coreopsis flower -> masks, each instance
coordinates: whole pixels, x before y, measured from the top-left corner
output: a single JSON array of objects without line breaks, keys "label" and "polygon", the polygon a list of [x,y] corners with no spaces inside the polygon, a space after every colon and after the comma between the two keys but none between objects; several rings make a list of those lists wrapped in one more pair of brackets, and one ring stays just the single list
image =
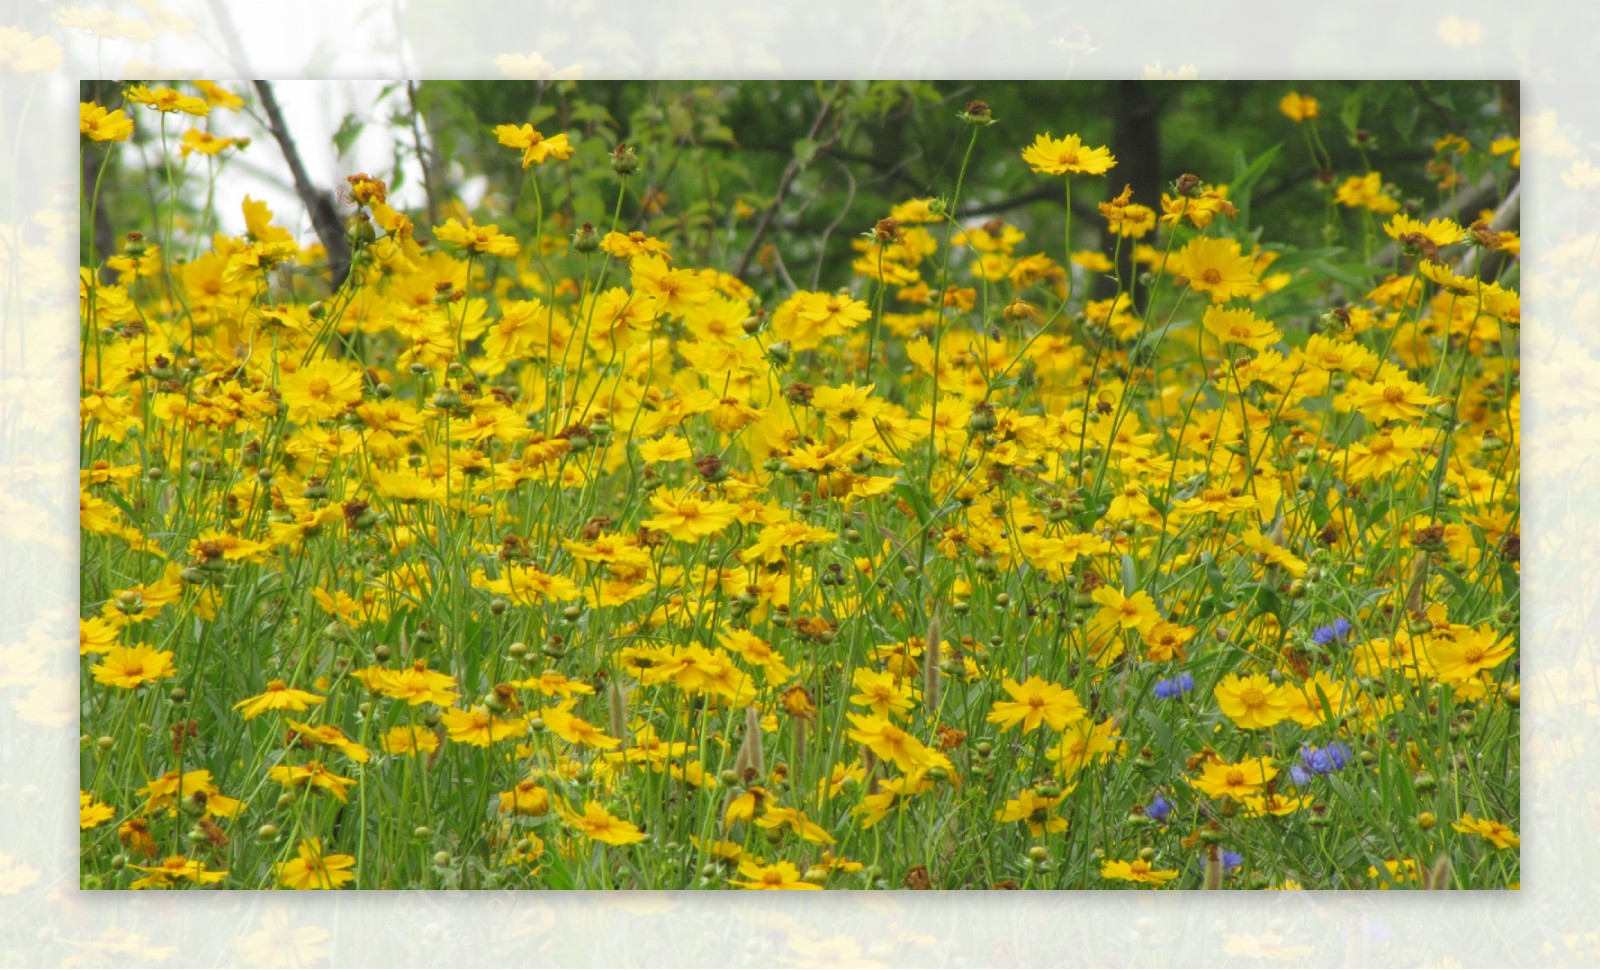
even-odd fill
[{"label": "coreopsis flower", "polygon": [[1351,176],[1338,187],[1335,193],[1335,202],[1350,208],[1365,208],[1379,215],[1387,215],[1399,209],[1400,203],[1384,192],[1382,176],[1377,172],[1370,172],[1362,176]]},{"label": "coreopsis flower", "polygon": [[1150,629],[1161,619],[1151,595],[1141,590],[1127,596],[1111,586],[1099,586],[1091,594],[1092,601],[1102,606],[1095,616],[1096,623],[1137,630],[1141,634]]},{"label": "coreopsis flower", "polygon": [[1245,729],[1254,729],[1272,726],[1288,717],[1291,701],[1291,690],[1283,685],[1276,685],[1264,674],[1254,674],[1244,677],[1229,673],[1214,689],[1214,694],[1223,713],[1238,726]]},{"label": "coreopsis flower", "polygon": [[1402,214],[1396,214],[1383,227],[1386,234],[1393,238],[1402,242],[1407,242],[1409,237],[1419,237],[1423,241],[1435,248],[1450,245],[1464,241],[1467,237],[1467,231],[1453,220],[1446,218],[1436,218],[1425,223]]},{"label": "coreopsis flower", "polygon": [[858,692],[850,697],[851,703],[869,707],[876,716],[887,719],[904,713],[914,708],[916,693],[905,680],[888,671],[874,671],[868,668],[857,668],[852,677],[852,683]]},{"label": "coreopsis flower", "polygon": [[1478,835],[1486,839],[1499,849],[1520,848],[1520,837],[1509,827],[1497,821],[1486,818],[1476,818],[1470,813],[1465,813],[1458,822],[1452,824],[1452,828],[1459,832]]},{"label": "coreopsis flower", "polygon": [[262,694],[241,701],[234,705],[234,710],[240,710],[244,719],[249,720],[269,711],[305,711],[311,706],[321,704],[325,698],[300,689],[292,688],[283,680],[275,679],[270,681]]},{"label": "coreopsis flower", "polygon": [[159,866],[147,866],[129,865],[129,868],[150,874],[132,882],[129,888],[137,890],[170,888],[180,879],[199,884],[213,884],[222,881],[229,873],[225,870],[213,871],[205,869],[201,860],[191,860],[182,855],[173,855],[165,858]]},{"label": "coreopsis flower", "polygon": [[1031,789],[1023,789],[1015,799],[1008,799],[1004,807],[995,813],[995,819],[1004,822],[1022,821],[1026,824],[1032,836],[1040,837],[1047,833],[1055,833],[1066,831],[1069,825],[1068,820],[1049,814],[1065,800],[1065,793],[1046,797]]},{"label": "coreopsis flower", "polygon": [[289,719],[287,723],[290,730],[301,744],[310,747],[320,746],[331,747],[357,762],[364,763],[370,760],[371,754],[364,746],[352,740],[336,725],[311,725]]},{"label": "coreopsis flower", "polygon": [[1387,368],[1370,381],[1357,378],[1350,379],[1345,395],[1335,401],[1336,406],[1359,411],[1369,421],[1380,424],[1386,421],[1416,421],[1426,414],[1427,409],[1439,403],[1441,398],[1428,394],[1425,386],[1409,379],[1397,369]]},{"label": "coreopsis flower", "polygon": [[1456,626],[1442,632],[1436,632],[1423,639],[1423,651],[1435,677],[1441,682],[1454,685],[1468,683],[1476,679],[1484,672],[1499,666],[1517,652],[1515,639],[1488,626],[1469,628]]},{"label": "coreopsis flower", "polygon": [[606,734],[595,725],[571,712],[576,699],[568,699],[556,707],[542,707],[539,713],[546,730],[570,743],[605,750],[617,748],[621,743],[620,739]]},{"label": "coreopsis flower", "polygon": [[323,854],[320,838],[302,839],[298,846],[296,855],[293,859],[273,866],[281,886],[295,890],[322,890],[337,889],[355,879],[354,867],[357,859],[347,854]]},{"label": "coreopsis flower", "polygon": [[1002,725],[1005,731],[1021,725],[1024,734],[1033,731],[1043,725],[1048,725],[1052,730],[1062,731],[1070,724],[1085,717],[1085,711],[1075,692],[1070,689],[1043,680],[1036,676],[1030,676],[1020,684],[1010,678],[1002,680],[1002,688],[1012,697],[1011,701],[995,701],[986,721]]},{"label": "coreopsis flower", "polygon": [[349,407],[362,400],[361,371],[337,360],[325,359],[305,365],[283,377],[279,386],[280,394],[289,408],[290,419],[298,421],[318,421],[336,418]]},{"label": "coreopsis flower", "polygon": [[1262,290],[1256,274],[1254,261],[1241,252],[1240,244],[1236,240],[1205,237],[1196,237],[1188,242],[1174,257],[1174,271],[1186,278],[1192,289],[1209,295],[1213,303],[1222,303],[1236,298],[1253,296]]},{"label": "coreopsis flower", "polygon": [[137,790],[136,794],[148,797],[143,812],[150,813],[163,808],[175,813],[181,800],[192,805],[203,804],[206,814],[232,818],[243,808],[243,802],[223,795],[207,769],[198,769],[180,774],[176,770],[170,771]]},{"label": "coreopsis flower", "polygon": [[80,830],[92,829],[109,820],[117,814],[116,810],[113,806],[100,802],[90,793],[80,790]]},{"label": "coreopsis flower", "polygon": [[478,226],[470,217],[464,226],[456,218],[452,217],[444,224],[433,228],[434,235],[438,240],[480,253],[508,258],[516,256],[521,250],[520,244],[512,236],[501,233],[497,225]]},{"label": "coreopsis flower", "polygon": [[1226,309],[1214,304],[1205,311],[1201,325],[1224,345],[1241,345],[1260,352],[1283,338],[1282,334],[1272,322],[1258,318],[1251,308]]},{"label": "coreopsis flower", "polygon": [[243,98],[223,88],[210,80],[196,80],[192,82],[202,93],[208,103],[213,106],[237,112],[244,104]]},{"label": "coreopsis flower", "polygon": [[1142,859],[1135,859],[1130,861],[1106,860],[1102,863],[1101,870],[1102,878],[1159,885],[1177,878],[1180,874],[1178,870],[1155,870],[1149,861]]},{"label": "coreopsis flower", "polygon": [[439,716],[450,740],[475,746],[487,747],[504,739],[526,735],[529,725],[525,718],[500,718],[495,716],[484,706],[479,706],[469,711],[450,708]]},{"label": "coreopsis flower", "polygon": [[864,745],[878,757],[893,763],[903,772],[910,772],[916,769],[930,767],[930,759],[937,754],[914,736],[882,717],[849,713],[847,717],[855,727],[847,733],[850,739]]},{"label": "coreopsis flower", "polygon": [[541,165],[550,158],[566,160],[574,150],[565,133],[547,137],[535,130],[530,123],[519,126],[504,124],[496,127],[495,132],[500,145],[523,149],[522,166],[525,169],[537,164]]},{"label": "coreopsis flower", "polygon": [[410,755],[427,754],[437,750],[440,742],[435,732],[416,726],[401,725],[388,730],[382,739],[381,746],[386,753],[393,755]]},{"label": "coreopsis flower", "polygon": [[641,522],[645,527],[661,531],[678,541],[693,542],[722,531],[734,522],[739,507],[732,503],[705,498],[690,490],[671,490],[663,488],[651,493],[650,504],[658,514]]},{"label": "coreopsis flower", "polygon": [[658,439],[643,442],[638,445],[639,456],[649,464],[668,463],[687,460],[694,454],[687,440],[675,434],[668,434]]},{"label": "coreopsis flower", "polygon": [[1374,435],[1371,440],[1354,442],[1346,451],[1344,464],[1346,477],[1354,484],[1376,478],[1380,478],[1414,465],[1423,449],[1435,436],[1424,428],[1409,426],[1386,429]]},{"label": "coreopsis flower", "polygon": [[499,808],[502,813],[539,817],[548,814],[551,804],[548,790],[541,786],[535,779],[530,777],[519,782],[510,790],[499,793]]},{"label": "coreopsis flower", "polygon": [[179,153],[182,158],[194,153],[210,156],[218,155],[230,148],[243,148],[249,142],[245,139],[219,136],[199,129],[188,129],[182,136],[179,143]]},{"label": "coreopsis flower", "polygon": [[1319,117],[1320,112],[1318,102],[1315,98],[1301,95],[1296,92],[1290,92],[1281,99],[1278,106],[1280,111],[1291,120],[1298,122],[1314,120]]},{"label": "coreopsis flower", "polygon": [[325,790],[341,802],[346,802],[348,789],[357,783],[355,779],[340,776],[327,769],[321,762],[314,761],[303,765],[281,765],[271,768],[267,773],[269,780],[275,781],[290,789],[308,788]]},{"label": "coreopsis flower", "polygon": [[1132,194],[1131,185],[1125,185],[1124,190],[1110,202],[1098,204],[1099,211],[1106,218],[1108,230],[1119,236],[1135,239],[1141,239],[1157,226],[1156,212],[1148,206],[1131,202]]},{"label": "coreopsis flower", "polygon": [[627,820],[612,814],[599,801],[587,800],[582,815],[562,807],[560,813],[569,826],[590,839],[613,845],[623,845],[644,841],[647,836],[639,828]]},{"label": "coreopsis flower", "polygon": [[740,863],[739,873],[746,877],[744,881],[730,880],[731,885],[748,890],[821,890],[821,886],[805,881],[796,867],[787,861],[781,861],[768,865],[753,859],[745,859]]},{"label": "coreopsis flower", "polygon": [[1036,136],[1035,143],[1022,151],[1022,158],[1036,173],[1054,175],[1082,174],[1103,175],[1116,165],[1116,160],[1107,147],[1089,148],[1076,133],[1057,140],[1047,133]]},{"label": "coreopsis flower", "polygon": [[94,102],[81,102],[80,107],[80,136],[96,141],[125,141],[132,137],[134,130],[133,121],[121,110],[110,111]]},{"label": "coreopsis flower", "polygon": [[1210,760],[1204,765],[1200,778],[1188,780],[1190,785],[1210,797],[1217,798],[1228,797],[1240,802],[1247,797],[1260,795],[1268,782],[1277,776],[1278,772],[1269,759],[1264,757],[1244,760],[1233,764]]},{"label": "coreopsis flower", "polygon": [[0,65],[17,73],[38,73],[55,70],[64,60],[64,52],[60,44],[50,35],[37,36],[13,26],[0,26]]},{"label": "coreopsis flower", "polygon": [[172,662],[174,655],[173,651],[159,651],[147,644],[141,643],[132,647],[110,646],[101,661],[91,667],[91,673],[97,683],[127,689],[135,688],[143,684],[176,676],[177,672]]},{"label": "coreopsis flower", "polygon": [[631,284],[636,298],[650,303],[657,313],[682,317],[711,302],[715,294],[709,283],[696,271],[689,269],[671,269],[663,257],[654,255],[635,257],[630,264]]},{"label": "coreopsis flower", "polygon": [[126,100],[132,103],[145,105],[164,113],[180,112],[203,117],[209,115],[210,106],[205,100],[189,95],[184,95],[170,87],[160,87],[152,89],[142,85],[128,87],[125,93]]}]

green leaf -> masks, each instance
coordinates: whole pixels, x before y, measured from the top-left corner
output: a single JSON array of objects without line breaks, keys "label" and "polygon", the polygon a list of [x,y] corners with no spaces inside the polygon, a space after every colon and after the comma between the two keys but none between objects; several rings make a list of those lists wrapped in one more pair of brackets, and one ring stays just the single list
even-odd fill
[{"label": "green leaf", "polygon": [[1248,228],[1251,197],[1254,188],[1282,148],[1284,143],[1279,142],[1262,153],[1246,166],[1242,152],[1236,155],[1235,174],[1228,187],[1229,201],[1233,202],[1240,211],[1239,225]]},{"label": "green leaf", "polygon": [[809,166],[816,156],[820,144],[812,139],[804,138],[795,142],[793,148],[795,161],[803,168]]},{"label": "green leaf", "polygon": [[1350,134],[1354,135],[1359,127],[1363,108],[1364,90],[1359,88],[1345,99],[1340,111],[1340,118],[1341,122]]},{"label": "green leaf", "polygon": [[891,489],[912,508],[920,524],[925,528],[931,516],[927,497],[909,483],[897,482]]},{"label": "green leaf", "polygon": [[339,127],[332,137],[336,150],[336,157],[342,160],[365,127],[365,122],[360,120],[354,113],[344,115]]}]

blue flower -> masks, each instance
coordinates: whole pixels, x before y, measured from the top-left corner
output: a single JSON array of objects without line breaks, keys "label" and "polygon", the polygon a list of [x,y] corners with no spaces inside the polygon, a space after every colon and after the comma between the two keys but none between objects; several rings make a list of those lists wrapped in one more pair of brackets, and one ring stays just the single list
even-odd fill
[{"label": "blue flower", "polygon": [[1289,770],[1291,777],[1297,785],[1306,785],[1313,776],[1330,774],[1340,770],[1350,762],[1352,753],[1349,747],[1338,741],[1324,747],[1304,746],[1300,749],[1300,762]]},{"label": "blue flower", "polygon": [[1191,674],[1181,673],[1177,677],[1159,681],[1155,684],[1153,692],[1156,699],[1168,699],[1178,697],[1190,690],[1194,687],[1194,680]]},{"label": "blue flower", "polygon": [[1226,871],[1233,870],[1238,868],[1243,865],[1244,857],[1239,853],[1224,850],[1221,855],[1222,868]]},{"label": "blue flower", "polygon": [[1342,641],[1349,635],[1352,629],[1352,624],[1344,618],[1338,618],[1332,624],[1316,628],[1312,635],[1312,642],[1319,646],[1327,646],[1335,641]]},{"label": "blue flower", "polygon": [[1162,821],[1171,813],[1172,805],[1158,793],[1144,809],[1146,816],[1155,821]]}]

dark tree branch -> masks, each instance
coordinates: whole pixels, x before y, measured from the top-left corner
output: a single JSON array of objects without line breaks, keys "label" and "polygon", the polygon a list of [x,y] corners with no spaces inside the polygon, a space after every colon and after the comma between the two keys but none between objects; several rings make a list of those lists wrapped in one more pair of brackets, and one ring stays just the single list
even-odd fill
[{"label": "dark tree branch", "polygon": [[[750,240],[732,275],[738,279],[744,276],[777,212],[797,176],[804,167],[798,158],[792,158],[781,175],[772,203],[763,211]],[[806,137],[814,142],[833,111],[833,99],[829,98],[823,104],[815,118]],[[839,134],[839,129],[835,127],[833,134],[824,142],[819,145],[811,161],[816,161],[819,156],[830,147]]]},{"label": "dark tree branch", "polygon": [[304,167],[295,144],[288,131],[270,82],[255,80],[254,84],[268,119],[270,131],[280,148],[290,169],[296,193],[309,213],[315,230],[329,257],[332,286],[336,289],[342,285],[350,269],[351,251],[344,227],[331,194],[325,190],[319,191],[312,183]]}]

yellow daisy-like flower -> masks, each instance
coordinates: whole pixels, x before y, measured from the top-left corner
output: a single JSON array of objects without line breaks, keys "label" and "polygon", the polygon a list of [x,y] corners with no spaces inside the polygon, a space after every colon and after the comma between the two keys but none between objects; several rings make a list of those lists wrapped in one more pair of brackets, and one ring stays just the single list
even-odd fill
[{"label": "yellow daisy-like flower", "polygon": [[339,417],[349,406],[362,400],[361,371],[336,360],[324,359],[301,367],[281,380],[279,390],[284,401],[289,407],[290,419],[298,421],[320,421]]},{"label": "yellow daisy-like flower", "polygon": [[1136,859],[1131,861],[1107,860],[1102,863],[1101,874],[1103,878],[1159,885],[1178,877],[1180,873],[1176,870],[1155,870],[1150,862],[1142,859]]},{"label": "yellow daisy-like flower", "polygon": [[1241,345],[1257,351],[1264,350],[1281,339],[1283,335],[1271,321],[1258,318],[1250,308],[1226,309],[1214,304],[1206,309],[1202,319],[1202,326],[1223,344]]},{"label": "yellow daisy-like flower", "polygon": [[1037,136],[1035,142],[1022,152],[1022,157],[1036,173],[1054,175],[1082,174],[1103,175],[1116,165],[1116,160],[1107,147],[1091,148],[1085,145],[1079,135],[1069,135],[1057,140],[1046,133]]},{"label": "yellow daisy-like flower", "polygon": [[1075,693],[1070,689],[1044,681],[1035,675],[1020,684],[1010,678],[1002,680],[1002,687],[1011,697],[1012,701],[996,701],[986,721],[1003,725],[1008,730],[1021,724],[1024,733],[1031,732],[1044,724],[1057,731],[1062,731],[1070,724],[1085,717],[1085,710]]},{"label": "yellow daisy-like flower", "polygon": [[1223,713],[1239,727],[1249,729],[1269,727],[1289,717],[1292,696],[1291,689],[1273,683],[1266,675],[1258,674],[1242,677],[1236,674],[1229,674],[1214,688],[1214,694]]},{"label": "yellow daisy-like flower", "polygon": [[740,863],[739,873],[746,877],[746,881],[730,880],[730,884],[746,890],[820,890],[821,886],[805,881],[796,867],[787,861],[781,861],[768,865],[764,865],[753,859],[747,859]]},{"label": "yellow daisy-like flower", "polygon": [[1278,106],[1280,111],[1291,120],[1298,122],[1304,122],[1318,118],[1320,113],[1318,101],[1314,98],[1301,95],[1297,92],[1290,92],[1281,99]]},{"label": "yellow daisy-like flower", "polygon": [[1200,778],[1189,780],[1189,784],[1210,797],[1216,798],[1227,797],[1243,802],[1246,798],[1260,796],[1265,785],[1278,775],[1278,770],[1271,765],[1270,759],[1262,757],[1234,763],[1211,762],[1205,765]]},{"label": "yellow daisy-like flower", "polygon": [[445,224],[433,227],[434,235],[438,240],[481,253],[504,257],[514,257],[522,250],[515,238],[501,233],[497,225],[479,226],[469,218],[464,226],[452,216]]},{"label": "yellow daisy-like flower", "polygon": [[529,124],[524,124],[519,127],[512,125],[498,125],[495,130],[499,143],[504,146],[523,149],[522,165],[525,169],[537,164],[542,164],[549,159],[565,160],[570,157],[573,147],[564,133],[549,137],[544,136]]},{"label": "yellow daisy-like flower", "polygon": [[1256,275],[1254,261],[1243,254],[1237,240],[1197,237],[1188,242],[1174,259],[1174,270],[1188,280],[1189,286],[1197,292],[1207,293],[1216,304],[1240,297],[1254,296],[1263,290]]},{"label": "yellow daisy-like flower", "polygon": [[1458,822],[1452,824],[1452,828],[1459,832],[1478,835],[1490,841],[1498,849],[1520,848],[1520,837],[1509,827],[1497,821],[1485,818],[1479,819],[1466,812]]},{"label": "yellow daisy-like flower", "polygon": [[355,857],[345,854],[323,854],[320,839],[304,839],[298,845],[296,858],[275,865],[274,869],[282,886],[295,890],[319,890],[336,889],[355,879],[355,873],[351,871],[356,863]]},{"label": "yellow daisy-like flower", "polygon": [[122,110],[109,111],[100,105],[90,102],[80,102],[80,136],[96,141],[127,141],[135,130],[132,120],[126,116]]},{"label": "yellow daisy-like flower", "polygon": [[174,655],[173,651],[159,651],[147,644],[141,644],[131,647],[113,646],[109,648],[101,662],[90,667],[93,678],[98,683],[126,689],[136,688],[142,684],[173,677],[177,672],[172,663]]},{"label": "yellow daisy-like flower", "polygon": [[126,98],[130,103],[143,104],[164,113],[180,112],[203,117],[209,115],[210,107],[205,100],[189,95],[184,95],[170,87],[160,87],[152,89],[138,84],[127,89],[125,93]]},{"label": "yellow daisy-like flower", "polygon": [[590,839],[613,845],[622,845],[644,841],[645,833],[632,823],[611,813],[598,801],[588,800],[581,815],[565,809],[561,809],[561,815],[571,827]]},{"label": "yellow daisy-like flower", "polygon": [[244,700],[234,705],[234,710],[242,710],[242,715],[247,721],[268,711],[283,710],[299,712],[307,710],[311,706],[321,704],[325,698],[305,691],[289,687],[284,680],[274,679],[268,683],[266,690],[261,694]]}]

